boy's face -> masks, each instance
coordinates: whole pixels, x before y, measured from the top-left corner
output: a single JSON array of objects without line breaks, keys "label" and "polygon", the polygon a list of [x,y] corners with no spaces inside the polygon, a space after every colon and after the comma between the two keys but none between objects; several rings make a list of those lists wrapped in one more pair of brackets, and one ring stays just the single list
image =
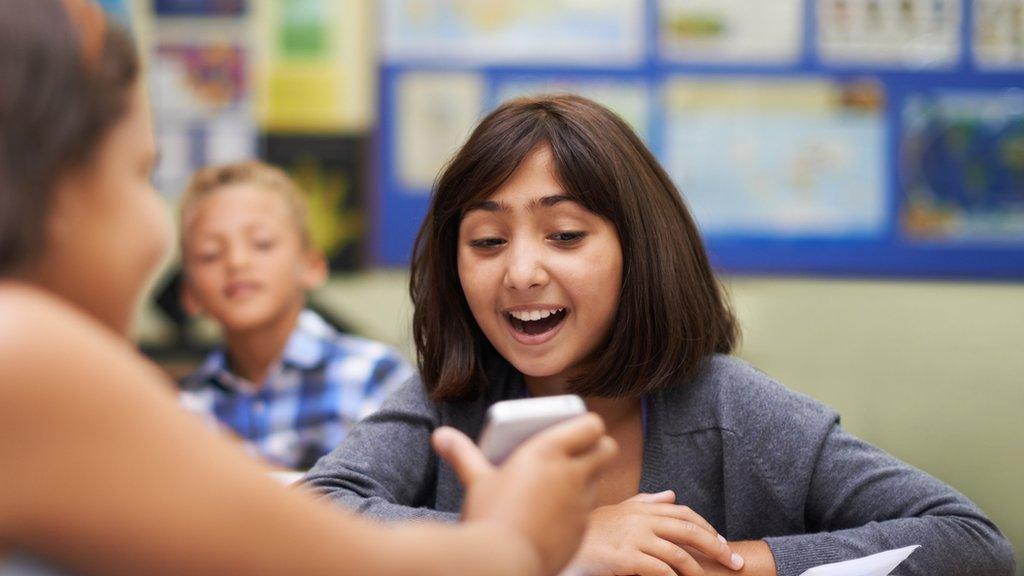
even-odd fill
[{"label": "boy's face", "polygon": [[234,184],[223,187],[199,201],[186,224],[183,260],[186,279],[186,301],[194,311],[208,313],[230,333],[246,332],[276,325],[299,312],[305,304],[305,292],[322,282],[326,273],[324,260],[318,252],[303,247],[296,223],[284,199],[278,193],[250,184]]}]

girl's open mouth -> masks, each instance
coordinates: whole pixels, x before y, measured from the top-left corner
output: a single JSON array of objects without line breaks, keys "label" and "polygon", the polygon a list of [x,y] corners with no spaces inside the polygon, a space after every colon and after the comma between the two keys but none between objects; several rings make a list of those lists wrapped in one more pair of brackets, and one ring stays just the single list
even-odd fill
[{"label": "girl's open mouth", "polygon": [[546,311],[506,312],[505,316],[516,334],[525,336],[531,340],[537,337],[553,331],[562,323],[568,313],[566,308]]}]

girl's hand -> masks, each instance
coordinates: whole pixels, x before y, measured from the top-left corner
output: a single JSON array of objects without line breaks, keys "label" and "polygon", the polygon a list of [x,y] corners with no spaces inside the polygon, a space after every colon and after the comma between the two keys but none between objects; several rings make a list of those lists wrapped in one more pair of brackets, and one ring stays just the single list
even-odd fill
[{"label": "girl's hand", "polygon": [[470,439],[452,428],[440,428],[433,434],[433,444],[439,455],[452,465],[467,491],[462,513],[464,520],[493,523],[506,529],[509,536],[524,540],[534,552],[542,574],[555,574],[571,559],[582,538],[594,500],[595,482],[599,472],[617,453],[616,443],[605,434],[604,425],[597,415],[588,414],[560,424],[537,434],[526,442],[498,469],[490,464]]},{"label": "girl's hand", "polygon": [[688,507],[676,505],[674,492],[667,491],[656,494],[641,494],[617,504],[598,508],[591,514],[589,528],[580,552],[573,563],[573,574],[585,574],[589,576],[618,576],[622,575],[661,576],[666,575],[697,576],[706,573],[693,554],[697,552],[734,571],[743,568],[743,559],[732,551],[729,545],[707,521]]}]

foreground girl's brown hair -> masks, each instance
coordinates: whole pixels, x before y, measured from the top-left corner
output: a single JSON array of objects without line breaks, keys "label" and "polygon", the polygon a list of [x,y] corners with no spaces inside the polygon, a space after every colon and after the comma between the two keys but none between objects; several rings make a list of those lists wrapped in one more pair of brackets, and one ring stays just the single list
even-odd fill
[{"label": "foreground girl's brown hair", "polygon": [[131,90],[139,74],[138,60],[130,37],[121,29],[105,20],[99,7],[91,3],[69,0],[65,2],[36,2],[27,11],[21,3],[0,1],[0,23],[5,34],[0,34],[0,70],[5,71],[0,81],[0,249],[0,277],[15,273],[32,260],[43,244],[44,220],[49,209],[54,185],[67,171],[87,162],[102,138],[127,110]]},{"label": "foreground girl's brown hair", "polygon": [[536,147],[549,145],[564,192],[586,208],[614,223],[623,249],[623,281],[618,312],[605,345],[600,347],[587,373],[572,383],[571,392],[586,396],[636,396],[688,380],[710,354],[732,352],[739,330],[726,298],[713,273],[697,227],[670,178],[629,126],[607,108],[580,96],[562,95],[520,99],[507,102],[486,116],[439,177],[426,218],[414,244],[410,291],[415,308],[413,326],[420,373],[435,401],[469,398],[486,386],[485,363],[501,361],[473,319],[459,283],[456,256],[459,224],[466,208],[494,194]]}]

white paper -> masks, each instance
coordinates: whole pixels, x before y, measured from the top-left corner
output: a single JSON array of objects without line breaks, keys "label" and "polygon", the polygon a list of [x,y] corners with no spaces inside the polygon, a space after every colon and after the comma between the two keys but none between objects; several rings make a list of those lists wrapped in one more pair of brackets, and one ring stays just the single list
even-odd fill
[{"label": "white paper", "polygon": [[921,546],[913,545],[876,554],[852,560],[818,566],[804,572],[799,576],[886,576],[915,550]]}]

